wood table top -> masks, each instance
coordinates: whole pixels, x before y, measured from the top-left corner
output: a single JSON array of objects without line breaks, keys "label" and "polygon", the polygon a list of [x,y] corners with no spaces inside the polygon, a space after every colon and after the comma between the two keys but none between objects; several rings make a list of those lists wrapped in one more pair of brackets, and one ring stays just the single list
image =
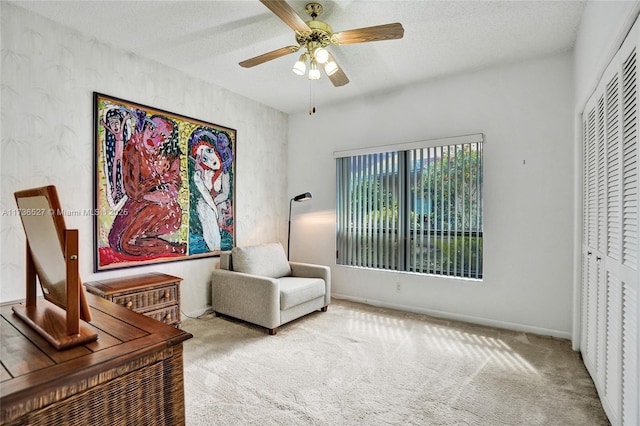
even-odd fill
[{"label": "wood table top", "polygon": [[132,311],[92,294],[86,294],[93,318],[88,326],[98,334],[99,340],[64,350],[58,351],[12,312],[11,307],[14,303],[0,306],[0,406],[6,406],[34,394],[32,392],[42,393],[86,379],[105,370],[179,344],[193,336],[189,333]]}]

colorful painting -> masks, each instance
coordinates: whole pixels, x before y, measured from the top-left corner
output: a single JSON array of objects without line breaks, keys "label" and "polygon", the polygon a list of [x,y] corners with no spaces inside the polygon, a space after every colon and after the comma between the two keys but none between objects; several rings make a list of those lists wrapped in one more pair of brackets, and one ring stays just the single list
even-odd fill
[{"label": "colorful painting", "polygon": [[234,246],[234,186],[236,130],[101,94],[94,92],[94,113],[96,165],[95,198],[95,271],[214,256]]}]

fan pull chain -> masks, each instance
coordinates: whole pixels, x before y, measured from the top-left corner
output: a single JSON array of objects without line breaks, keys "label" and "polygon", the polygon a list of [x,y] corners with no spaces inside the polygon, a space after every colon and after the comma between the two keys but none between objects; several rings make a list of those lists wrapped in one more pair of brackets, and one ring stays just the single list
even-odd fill
[{"label": "fan pull chain", "polygon": [[310,79],[310,101],[308,113],[310,115],[315,114],[316,110],[315,104],[315,100],[314,81]]}]

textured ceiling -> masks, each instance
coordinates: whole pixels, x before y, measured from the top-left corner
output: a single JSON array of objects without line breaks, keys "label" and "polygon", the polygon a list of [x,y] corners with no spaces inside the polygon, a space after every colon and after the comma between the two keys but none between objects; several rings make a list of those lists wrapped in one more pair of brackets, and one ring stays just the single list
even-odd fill
[{"label": "textured ceiling", "polygon": [[[378,1],[320,1],[325,10],[320,19],[330,24],[335,32],[350,29],[396,22],[401,22],[405,30],[404,39],[329,47],[350,80],[346,86],[335,88],[326,76],[312,85],[316,104],[320,108],[336,102],[386,91],[416,82],[483,68],[491,65],[512,62],[570,50],[573,46],[584,5],[582,1]],[[157,61],[285,112],[294,113],[308,111],[310,96],[310,81],[292,73],[291,68],[298,55],[288,55],[248,69],[238,66],[240,61],[295,43],[293,31],[257,0],[225,1],[17,1],[13,3],[117,47]],[[307,1],[288,1],[305,21],[309,18],[304,11]]]}]

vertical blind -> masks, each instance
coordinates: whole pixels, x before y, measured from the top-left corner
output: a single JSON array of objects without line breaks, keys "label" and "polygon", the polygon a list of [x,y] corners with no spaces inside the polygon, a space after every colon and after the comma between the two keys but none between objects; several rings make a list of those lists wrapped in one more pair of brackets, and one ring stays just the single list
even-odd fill
[{"label": "vertical blind", "polygon": [[480,279],[482,275],[482,204],[483,138],[481,134],[462,137],[337,153],[337,264]]}]

